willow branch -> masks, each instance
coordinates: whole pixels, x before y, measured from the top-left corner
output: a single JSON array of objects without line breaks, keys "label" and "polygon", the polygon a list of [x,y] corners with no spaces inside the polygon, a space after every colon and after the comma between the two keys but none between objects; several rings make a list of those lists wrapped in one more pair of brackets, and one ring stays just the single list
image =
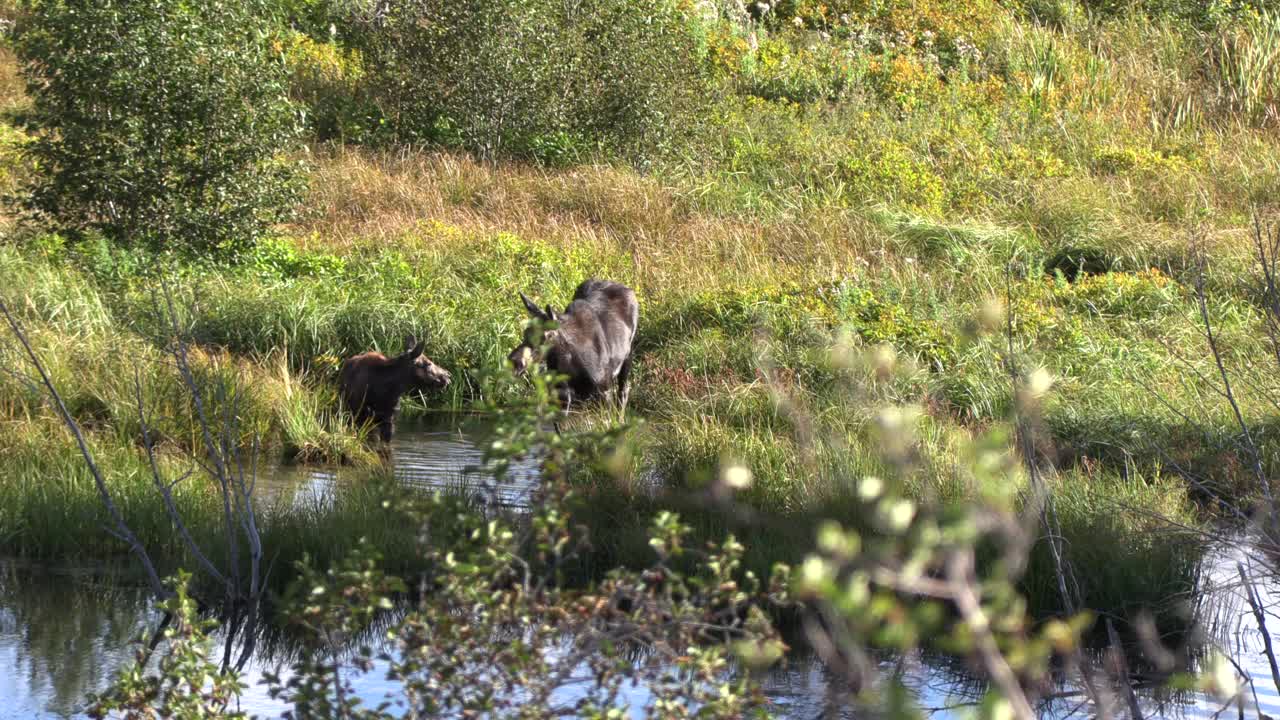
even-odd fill
[{"label": "willow branch", "polygon": [[0,314],[3,314],[11,330],[21,345],[27,357],[39,374],[41,383],[53,401],[60,418],[75,439],[79,450],[93,479],[98,493],[114,524],[113,533],[129,545],[131,551],[138,557],[144,568],[153,592],[160,597],[167,597],[173,593],[165,588],[144,546],[125,521],[122,514],[113,500],[102,473],[95,460],[80,427],[70,413],[22,328],[5,303],[0,299]]}]

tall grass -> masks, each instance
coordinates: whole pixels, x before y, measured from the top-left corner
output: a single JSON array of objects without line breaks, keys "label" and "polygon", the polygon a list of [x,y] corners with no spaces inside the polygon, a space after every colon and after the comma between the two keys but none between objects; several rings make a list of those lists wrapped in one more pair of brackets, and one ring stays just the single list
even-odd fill
[{"label": "tall grass", "polygon": [[[129,301],[97,285],[91,278],[71,268],[25,257],[0,247],[0,278],[6,303],[28,327],[31,340],[73,415],[84,425],[123,442],[141,443],[144,421],[156,442],[183,450],[199,446],[201,431],[195,419],[190,393],[167,351],[165,320],[149,291]],[[191,363],[212,417],[235,416],[239,443],[283,450],[290,459],[370,461],[372,456],[339,416],[332,380],[320,372],[297,374],[284,362],[285,354],[264,349],[258,357],[235,356],[210,344],[193,350]],[[32,422],[53,416],[44,397],[24,380],[25,365],[15,345],[7,338],[0,346],[0,363],[10,371],[0,375],[0,414],[12,421]],[[22,426],[14,424],[10,430],[20,434]]]},{"label": "tall grass", "polygon": [[[1056,379],[1044,412],[1045,443],[1058,452],[1062,522],[1078,564],[1093,570],[1087,602],[1120,613],[1185,587],[1196,553],[1149,512],[1191,525],[1207,514],[1187,499],[1188,480],[1238,494],[1232,420],[1193,379],[1208,370],[1191,287],[1201,252],[1209,258],[1208,305],[1250,415],[1270,413],[1258,308],[1242,229],[1255,209],[1280,210],[1280,141],[1274,133],[1276,17],[1265,13],[1211,27],[1156,13],[1087,14],[1077,2],[1038,2],[1026,13],[992,2],[980,23],[941,7],[947,40],[927,39],[909,15],[876,16],[874,27],[904,21],[899,40],[831,27],[827,36],[775,26],[706,26],[706,71],[726,79],[712,116],[683,152],[638,169],[600,159],[560,168],[476,159],[428,148],[316,145],[310,189],[299,218],[232,268],[193,262],[169,269],[181,327],[199,346],[194,363],[222,409],[235,407],[246,445],[256,436],[290,458],[367,461],[369,452],[336,412],[333,373],[343,356],[372,349],[396,351],[406,334],[426,335],[428,355],[456,375],[449,391],[408,404],[463,409],[491,399],[479,378],[516,344],[524,317],[517,292],[562,307],[585,276],[608,276],[634,286],[642,301],[633,411],[647,420],[621,484],[588,483],[601,567],[633,556],[654,508],[678,505],[710,536],[735,524],[695,503],[729,459],[751,466],[757,482],[739,498],[749,511],[780,517],[747,545],[756,568],[803,553],[820,516],[858,517],[850,482],[886,472],[877,411],[887,405],[916,407],[922,416],[913,498],[960,503],[979,492],[960,469],[957,453],[1008,418],[1015,403],[1006,365],[1009,348]],[[170,326],[156,315],[152,261],[24,230],[8,230],[0,249],[0,294],[21,315],[75,415],[102,445],[124,496],[142,498],[134,372],[142,379],[143,405],[172,463],[195,444],[187,398],[162,350]],[[0,471],[0,528],[24,553],[56,558],[89,541],[92,504],[42,400],[12,375],[0,375],[0,442],[23,460]],[[401,525],[380,525],[372,496],[355,486],[330,507],[281,511],[267,530],[293,554],[366,531],[397,547]],[[1048,565],[1036,555],[1026,583],[1049,609]],[[146,539],[160,548],[168,541],[161,515],[137,508]],[[310,50],[356,55],[321,38]],[[193,488],[183,500],[198,514],[204,497]],[[1274,463],[1276,437],[1262,437]]]},{"label": "tall grass", "polygon": [[[77,448],[60,425],[53,421],[27,422],[20,434],[7,427],[0,434],[0,448],[7,461],[0,487],[0,540],[7,556],[57,563],[71,561],[90,566],[127,559],[129,547],[105,534],[109,519]],[[421,518],[402,512],[400,503],[419,504],[409,489],[398,488],[379,470],[369,470],[363,482],[335,485],[327,493],[299,498],[261,494],[257,499],[259,529],[275,570],[267,578],[277,592],[289,585],[292,565],[306,554],[322,565],[342,557],[363,538],[375,543],[396,570],[410,576],[424,565],[415,539],[422,530]],[[140,449],[109,436],[90,432],[89,441],[123,517],[164,575],[196,563],[174,528],[157,491],[147,460]],[[198,470],[173,487],[174,502],[193,538],[214,563],[225,568],[227,547],[223,534],[221,498],[211,480]],[[448,540],[453,516],[465,507],[461,500],[441,503],[429,526],[442,543]],[[161,453],[161,466],[168,478],[183,477],[196,463],[182,452]],[[261,459],[264,472],[270,465]]]},{"label": "tall grass", "polygon": [[1280,12],[1264,10],[1248,15],[1238,26],[1223,28],[1210,52],[1212,77],[1216,82],[1221,102],[1248,121],[1261,126],[1276,127],[1280,120]]},{"label": "tall grass", "polygon": [[353,428],[352,418],[340,409],[336,389],[331,382],[308,383],[306,376],[299,376],[291,370],[287,360],[287,353],[280,353],[266,362],[275,372],[281,387],[280,403],[276,411],[285,455],[295,461],[302,462],[320,461],[353,463],[371,465],[378,461],[369,443],[369,438],[363,428]]}]

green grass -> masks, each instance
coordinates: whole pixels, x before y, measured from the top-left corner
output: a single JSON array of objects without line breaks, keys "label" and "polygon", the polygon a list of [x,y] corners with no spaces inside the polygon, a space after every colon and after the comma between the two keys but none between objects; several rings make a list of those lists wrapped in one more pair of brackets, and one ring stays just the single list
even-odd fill
[{"label": "green grass", "polygon": [[[404,511],[410,507],[430,507],[430,537],[437,542],[452,542],[453,517],[466,509],[464,501],[447,497],[439,504],[426,503],[411,490],[399,489],[380,471],[370,470],[357,482],[337,485],[327,494],[299,499],[261,495],[258,499],[258,525],[271,569],[269,588],[282,593],[293,577],[293,565],[307,554],[323,567],[340,559],[365,537],[383,552],[387,571],[410,577],[427,566],[417,543],[424,526]],[[128,545],[109,536],[104,529],[112,524],[81,456],[63,429],[49,422],[27,426],[21,436],[7,432],[0,439],[6,460],[4,482],[0,483],[0,534],[7,556],[54,563],[72,561],[87,566],[131,561]],[[133,446],[116,444],[110,436],[89,434],[90,445],[121,514],[164,576],[196,564],[163,507],[144,456]],[[227,568],[227,545],[223,539],[221,500],[213,480],[197,469],[187,455],[165,454],[160,459],[166,481],[196,470],[174,488],[174,503],[195,541],[217,567]]]},{"label": "green grass", "polygon": [[[746,543],[753,568],[803,555],[818,517],[858,518],[848,488],[865,474],[888,475],[881,409],[909,405],[922,414],[908,492],[931,503],[965,502],[981,495],[963,473],[964,450],[1009,419],[1016,401],[1007,369],[1010,321],[1019,366],[1044,368],[1055,380],[1039,418],[1044,444],[1062,470],[1055,485],[1067,545],[1091,606],[1122,616],[1188,590],[1199,551],[1150,515],[1192,525],[1212,519],[1205,489],[1248,504],[1257,490],[1241,463],[1238,426],[1203,379],[1217,372],[1200,336],[1193,290],[1199,252],[1207,258],[1208,306],[1245,414],[1258,427],[1269,472],[1280,467],[1269,389],[1274,387],[1247,230],[1253,215],[1280,212],[1280,135],[1275,134],[1275,14],[1213,14],[1176,3],[1147,3],[1133,12],[1086,12],[1078,1],[915,3],[916,14],[855,8],[852,27],[799,1],[754,31],[718,19],[703,28],[715,108],[684,150],[637,167],[607,160],[556,169],[509,163],[488,164],[445,150],[315,145],[310,190],[299,218],[233,268],[193,258],[167,265],[90,240],[76,244],[11,222],[0,245],[0,295],[18,311],[75,415],[91,431],[123,492],[135,493],[149,543],[171,542],[159,514],[147,519],[134,380],[139,373],[149,420],[171,457],[198,443],[186,391],[163,355],[154,291],[163,276],[179,305],[181,326],[199,346],[194,362],[217,410],[235,407],[243,442],[259,436],[271,453],[304,460],[369,462],[369,452],[335,412],[334,375],[342,357],[366,350],[398,351],[404,334],[426,335],[428,356],[455,373],[450,390],[410,402],[407,413],[504,401],[518,386],[502,386],[492,398],[480,378],[516,344],[523,318],[518,291],[563,306],[584,276],[607,276],[636,287],[642,305],[632,410],[646,421],[621,478],[591,486],[596,544],[589,571],[640,557],[647,519],[659,506],[679,506],[708,538],[736,524],[695,501],[727,458],[749,465],[757,480],[739,499],[770,518]],[[12,376],[0,375],[0,444],[26,459],[0,471],[0,525],[25,555],[69,557],[97,531],[81,521],[94,506],[76,466],[63,437],[44,402]],[[327,539],[380,531],[370,498],[354,490],[331,511],[283,513],[277,542],[294,555]],[[1041,547],[1024,583],[1038,612],[1055,610]],[[0,151],[7,178],[19,175],[22,131],[5,124]],[[654,497],[640,491],[656,476],[672,492]],[[12,362],[15,348],[0,345],[0,362]],[[5,108],[23,105],[10,89]]]},{"label": "green grass", "polygon": [[[848,489],[861,476],[888,474],[877,420],[880,408],[908,403],[925,409],[910,492],[917,497],[955,503],[975,497],[955,459],[977,431],[1004,418],[1011,408],[1011,385],[1000,361],[1007,340],[976,325],[984,304],[1004,300],[995,280],[964,272],[991,254],[1022,252],[1025,259],[1010,288],[1024,362],[1046,365],[1059,380],[1045,411],[1045,425],[1070,463],[1088,457],[1114,475],[1135,455],[1145,471],[1159,471],[1175,417],[1141,394],[1140,378],[1185,404],[1178,382],[1184,373],[1161,344],[1174,337],[1188,356],[1199,347],[1187,288],[1158,271],[1088,275],[1073,284],[1044,275],[1040,251],[1023,238],[986,226],[943,226],[915,218],[884,219],[884,244],[917,259],[882,274],[856,266],[838,282],[793,277],[689,288],[642,274],[618,250],[461,229],[439,223],[400,238],[393,248],[370,243],[345,249],[340,266],[315,250],[294,252],[329,270],[286,273],[256,269],[205,270],[173,278],[176,298],[194,298],[182,318],[199,345],[209,387],[227,388],[228,402],[240,396],[241,437],[256,433],[294,457],[360,458],[363,446],[335,417],[332,371],[339,357],[365,347],[395,348],[404,333],[428,329],[428,353],[459,378],[451,394],[430,399],[442,406],[466,406],[484,400],[478,371],[499,364],[517,335],[522,313],[514,295],[522,287],[563,303],[577,279],[601,266],[642,289],[643,319],[633,410],[649,420],[620,486],[638,487],[655,472],[675,492],[656,502],[632,495],[592,522],[611,530],[587,566],[597,568],[645,557],[644,533],[653,510],[669,502],[697,516],[696,526],[710,538],[733,525],[682,497],[705,490],[726,457],[748,464],[758,480],[740,499],[777,519],[748,544],[752,566],[764,573],[773,561],[801,559],[818,517],[857,518]],[[161,360],[153,340],[160,332],[146,276],[114,286],[95,279],[75,256],[47,259],[36,250],[15,248],[0,254],[15,277],[37,277],[50,293],[10,291],[75,415],[106,442],[117,444],[110,464],[140,469],[132,368],[140,363],[146,404],[160,435],[177,451],[198,442],[183,389]],[[1092,595],[1113,613],[1186,590],[1193,550],[1157,557],[1159,547],[1135,541],[1121,568],[1164,568],[1164,582],[1127,585],[1144,593]],[[1192,463],[1211,468],[1229,435],[1229,419],[1222,413],[1211,419],[1220,443],[1184,434],[1176,450]],[[21,436],[39,419],[48,424],[48,409],[15,384],[7,395],[13,432]],[[1219,305],[1225,336],[1244,335],[1256,318],[1248,306],[1226,300]],[[84,539],[52,535],[15,544],[41,557],[63,557]],[[20,505],[21,527],[62,528],[68,521],[39,519],[40,507]],[[1198,522],[1189,506],[1162,498],[1162,509],[1179,522]],[[894,347],[893,370],[877,366],[872,347]],[[1112,534],[1146,536],[1147,528],[1122,522]],[[1081,511],[1079,536],[1087,543],[1095,517]],[[145,525],[161,543],[167,531],[158,518]],[[298,553],[310,537],[332,537],[327,525],[319,536],[300,529]],[[844,337],[845,357],[831,358],[830,348]],[[1157,499],[1183,486],[1165,479]],[[372,526],[360,521],[342,537],[354,536]]]}]

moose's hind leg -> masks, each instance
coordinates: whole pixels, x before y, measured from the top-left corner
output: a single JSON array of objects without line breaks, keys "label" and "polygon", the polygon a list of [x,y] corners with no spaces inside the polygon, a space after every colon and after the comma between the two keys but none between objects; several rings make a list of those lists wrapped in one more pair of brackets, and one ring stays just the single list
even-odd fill
[{"label": "moose's hind leg", "polygon": [[366,432],[379,423],[378,419],[375,414],[366,408],[359,408],[350,415],[351,424],[352,428],[360,433]]},{"label": "moose's hind leg", "polygon": [[620,368],[617,380],[617,395],[619,402],[622,416],[624,421],[630,392],[629,378],[632,367],[632,356],[629,355]]},{"label": "moose's hind leg", "polygon": [[382,416],[377,419],[377,424],[379,436],[383,443],[390,443],[394,432],[394,416]]}]

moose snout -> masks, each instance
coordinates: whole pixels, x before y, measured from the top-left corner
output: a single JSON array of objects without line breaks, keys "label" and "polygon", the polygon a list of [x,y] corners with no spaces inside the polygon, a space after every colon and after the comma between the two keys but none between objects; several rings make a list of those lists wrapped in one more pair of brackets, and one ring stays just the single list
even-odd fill
[{"label": "moose snout", "polygon": [[443,389],[451,383],[452,377],[449,371],[425,357],[421,357],[417,360],[415,373],[417,385],[436,389]]},{"label": "moose snout", "polygon": [[529,347],[523,346],[518,348],[508,356],[508,360],[511,365],[513,370],[516,375],[524,375],[527,371],[532,359],[533,352]]},{"label": "moose snout", "polygon": [[450,372],[436,365],[432,374],[432,380],[438,387],[443,388],[448,387],[452,381],[452,376]]}]

